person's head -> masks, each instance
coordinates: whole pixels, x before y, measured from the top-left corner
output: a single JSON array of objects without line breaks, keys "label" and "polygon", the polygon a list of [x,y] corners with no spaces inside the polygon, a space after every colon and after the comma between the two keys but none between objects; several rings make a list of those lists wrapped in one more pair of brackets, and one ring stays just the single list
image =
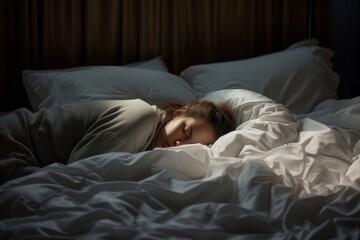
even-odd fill
[{"label": "person's head", "polygon": [[235,120],[231,109],[227,103],[216,105],[213,102],[197,100],[190,103],[184,106],[176,104],[170,104],[162,108],[170,119],[159,129],[154,141],[154,147],[169,147],[195,143],[199,143],[208,145],[213,143],[221,136],[233,130],[235,126]]}]

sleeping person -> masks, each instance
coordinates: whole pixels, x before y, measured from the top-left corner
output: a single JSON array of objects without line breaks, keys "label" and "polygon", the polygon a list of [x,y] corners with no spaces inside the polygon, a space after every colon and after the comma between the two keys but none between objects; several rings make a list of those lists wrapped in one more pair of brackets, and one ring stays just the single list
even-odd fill
[{"label": "sleeping person", "polygon": [[102,100],[62,105],[56,105],[48,109],[42,109],[35,113],[23,108],[13,112],[0,118],[0,166],[1,182],[14,178],[29,174],[40,168],[55,162],[66,164],[88,157],[99,154],[118,151],[134,153],[149,150],[155,147],[170,147],[194,143],[211,144],[222,135],[234,129],[235,123],[233,113],[226,103],[216,105],[207,101],[193,101],[186,105],[170,104],[161,108],[149,104],[139,99],[133,100]]}]

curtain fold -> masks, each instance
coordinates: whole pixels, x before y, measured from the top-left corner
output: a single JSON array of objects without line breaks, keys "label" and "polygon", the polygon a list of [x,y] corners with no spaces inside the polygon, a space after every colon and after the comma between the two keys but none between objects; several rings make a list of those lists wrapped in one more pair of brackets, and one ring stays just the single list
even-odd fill
[{"label": "curtain fold", "polygon": [[[1,0],[0,5],[0,48],[1,52],[0,63],[0,89],[1,111],[9,110],[28,105],[26,96],[22,84],[21,71],[25,69],[49,69],[93,65],[120,65],[162,56],[171,72],[178,74],[189,65],[247,58],[281,50],[293,43],[308,38],[308,19],[309,1],[277,0],[112,0],[16,0]],[[329,0],[318,0],[315,6],[315,35],[325,47],[329,44]]]}]

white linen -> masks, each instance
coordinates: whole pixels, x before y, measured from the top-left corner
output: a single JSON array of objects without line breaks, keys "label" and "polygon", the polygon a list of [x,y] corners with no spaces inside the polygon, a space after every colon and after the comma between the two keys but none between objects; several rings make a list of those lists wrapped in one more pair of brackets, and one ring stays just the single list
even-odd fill
[{"label": "white linen", "polygon": [[301,114],[295,114],[293,115],[295,119],[300,119],[310,117],[320,122],[328,125],[340,127],[360,130],[360,114],[358,114],[360,111],[360,96],[349,99],[343,99],[339,100],[331,99],[324,101],[318,105],[316,107],[311,113],[303,115]]},{"label": "white linen", "polygon": [[[250,94],[250,99],[243,98],[238,106],[247,112],[236,119],[242,119],[236,130],[220,138],[211,147],[198,144],[149,151],[134,154],[114,152],[93,156],[66,166],[59,163],[50,165],[30,175],[10,181],[0,187],[0,238],[38,238],[42,237],[70,239],[180,239],[319,239],[340,238],[357,239],[360,235],[360,131],[349,126],[329,126],[303,115],[297,121],[283,105]],[[332,113],[334,119],[360,115],[358,106],[349,104],[347,112]],[[222,94],[214,93],[214,101],[219,101]],[[233,91],[230,96],[236,97]]]}]

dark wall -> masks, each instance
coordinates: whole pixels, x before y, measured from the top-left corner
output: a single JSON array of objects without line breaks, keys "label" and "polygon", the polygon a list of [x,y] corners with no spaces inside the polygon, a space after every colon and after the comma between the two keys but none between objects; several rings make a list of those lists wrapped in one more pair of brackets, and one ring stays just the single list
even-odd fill
[{"label": "dark wall", "polygon": [[333,61],[334,65],[334,69],[340,76],[341,81],[338,92],[339,98],[350,98],[356,96],[360,96],[360,0],[332,0],[332,11],[331,9],[332,17],[332,40],[331,47],[334,52]]}]

